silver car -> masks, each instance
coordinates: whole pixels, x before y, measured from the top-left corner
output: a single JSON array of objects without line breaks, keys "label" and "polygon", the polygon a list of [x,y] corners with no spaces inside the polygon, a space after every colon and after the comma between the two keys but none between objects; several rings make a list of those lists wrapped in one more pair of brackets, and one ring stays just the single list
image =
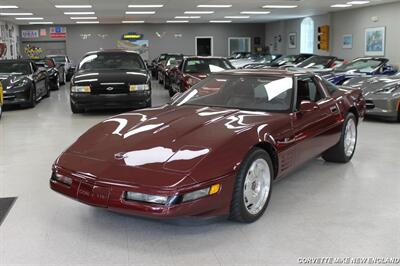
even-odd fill
[{"label": "silver car", "polygon": [[400,74],[392,76],[366,77],[358,77],[347,81],[342,85],[352,87],[357,87],[362,89],[367,105],[367,116],[379,117],[384,118],[389,120],[400,121]]}]

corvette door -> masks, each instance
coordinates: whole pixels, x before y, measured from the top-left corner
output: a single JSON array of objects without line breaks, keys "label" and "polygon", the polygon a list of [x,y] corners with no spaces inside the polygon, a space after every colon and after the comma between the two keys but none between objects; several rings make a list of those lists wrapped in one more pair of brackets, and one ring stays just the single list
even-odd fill
[{"label": "corvette door", "polygon": [[[301,164],[310,159],[317,156],[335,144],[339,140],[340,129],[337,117],[341,115],[335,100],[329,97],[318,81],[312,76],[306,76],[297,79],[297,92],[296,109],[292,116],[292,122],[296,145],[296,165]],[[315,104],[314,108],[312,110],[300,111],[300,105],[302,101],[309,101]]]}]

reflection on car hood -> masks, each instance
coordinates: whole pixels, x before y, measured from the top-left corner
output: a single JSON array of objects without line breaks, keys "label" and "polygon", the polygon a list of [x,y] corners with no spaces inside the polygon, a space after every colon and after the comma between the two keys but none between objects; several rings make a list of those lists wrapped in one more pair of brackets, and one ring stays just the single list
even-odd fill
[{"label": "reflection on car hood", "polygon": [[114,83],[116,82],[126,84],[143,84],[147,83],[149,77],[146,70],[94,70],[92,71],[82,70],[75,73],[71,83],[78,85],[92,84],[101,83]]},{"label": "reflection on car hood", "polygon": [[18,81],[23,78],[27,77],[29,75],[25,75],[16,73],[0,73],[0,80],[2,84],[4,90],[6,90],[14,83]]}]

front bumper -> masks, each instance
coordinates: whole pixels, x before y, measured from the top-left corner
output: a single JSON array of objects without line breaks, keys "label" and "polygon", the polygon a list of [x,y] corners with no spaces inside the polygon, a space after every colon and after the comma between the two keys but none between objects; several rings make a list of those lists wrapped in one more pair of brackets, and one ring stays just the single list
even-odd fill
[{"label": "front bumper", "polygon": [[366,99],[366,105],[367,107],[366,112],[366,116],[375,117],[379,117],[392,120],[397,120],[399,116],[400,101],[400,97],[399,99],[385,99],[369,98],[371,99]]},{"label": "front bumper", "polygon": [[[128,186],[123,184],[119,184],[99,181],[85,176],[72,174],[57,170],[57,173],[72,178],[72,183],[67,185],[56,180],[54,172],[50,180],[50,186],[53,190],[80,202],[92,206],[106,208],[112,211],[145,217],[154,218],[173,219],[191,217],[201,217],[205,218],[209,217],[226,216],[229,212],[231,199],[233,191],[233,176],[229,175],[208,182],[186,187],[176,190],[169,190],[153,188],[142,188],[137,185]],[[178,197],[180,195],[210,186],[216,183],[221,184],[221,189],[217,194],[198,199],[193,201],[168,205],[161,205],[142,202],[130,201],[125,199],[125,193],[128,191],[145,193],[155,195],[165,195]]]},{"label": "front bumper", "polygon": [[141,108],[148,107],[151,102],[151,91],[146,91],[142,92],[127,93],[117,94],[101,94],[79,93],[71,93],[70,96],[71,102],[79,108],[86,109],[98,109],[131,108]]},{"label": "front bumper", "polygon": [[25,104],[30,102],[30,99],[31,95],[29,87],[22,87],[22,88],[5,91],[4,92],[4,105],[20,105]]}]

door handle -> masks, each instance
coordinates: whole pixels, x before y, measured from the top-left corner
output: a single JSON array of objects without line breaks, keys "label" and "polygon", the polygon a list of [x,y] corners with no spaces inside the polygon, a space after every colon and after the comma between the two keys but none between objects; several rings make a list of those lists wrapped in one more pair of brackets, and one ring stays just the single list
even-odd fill
[{"label": "door handle", "polygon": [[334,106],[330,107],[331,114],[332,113],[336,113],[338,110],[339,109],[335,106]]}]

